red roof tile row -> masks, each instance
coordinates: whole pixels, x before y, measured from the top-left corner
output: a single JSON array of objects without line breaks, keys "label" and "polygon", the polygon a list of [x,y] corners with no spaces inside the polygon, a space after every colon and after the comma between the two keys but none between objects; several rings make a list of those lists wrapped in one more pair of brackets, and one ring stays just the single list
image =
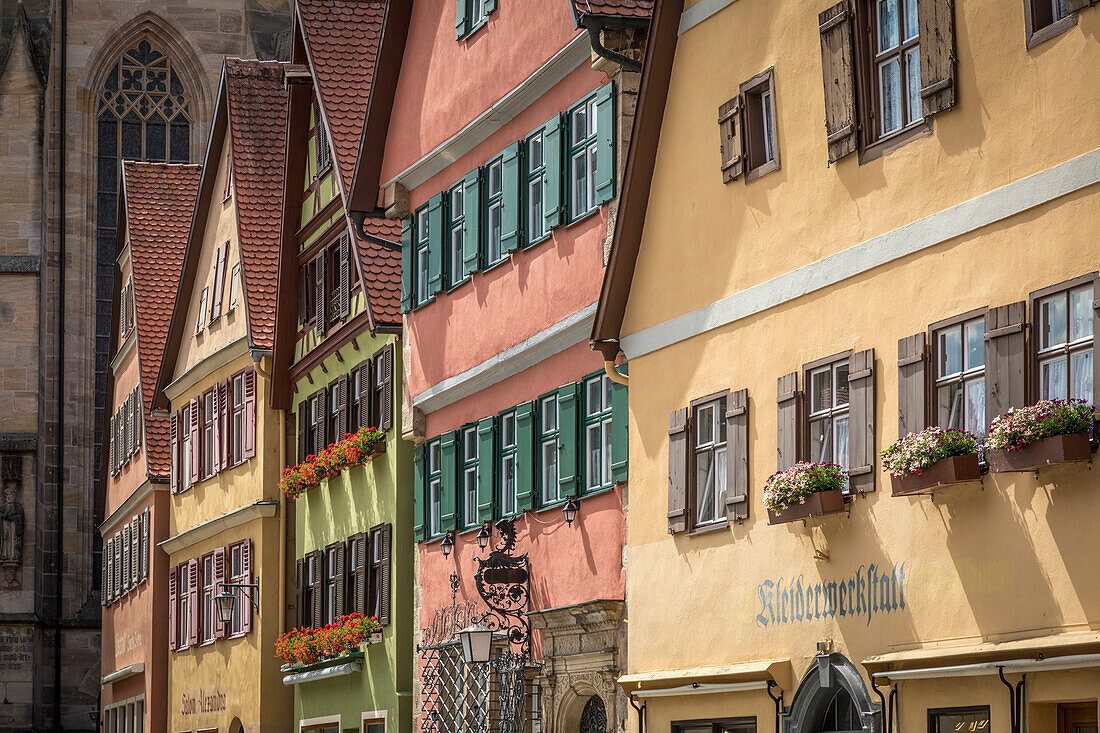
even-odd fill
[{"label": "red roof tile row", "polygon": [[572,0],[576,17],[584,15],[600,15],[618,17],[651,17],[653,10],[653,0]]},{"label": "red roof tile row", "polygon": [[226,86],[232,155],[233,184],[238,219],[244,292],[253,344],[260,348],[272,348],[274,340],[276,287],[277,282],[285,167],[285,142],[288,108],[288,96],[284,83],[282,62],[226,60]]},{"label": "red roof tile row", "polygon": [[143,400],[147,470],[151,475],[168,476],[170,468],[169,461],[170,426],[168,418],[152,416],[152,401],[183,263],[202,167],[198,165],[133,162],[129,161],[122,166],[126,221],[128,226],[135,311],[135,323]]}]

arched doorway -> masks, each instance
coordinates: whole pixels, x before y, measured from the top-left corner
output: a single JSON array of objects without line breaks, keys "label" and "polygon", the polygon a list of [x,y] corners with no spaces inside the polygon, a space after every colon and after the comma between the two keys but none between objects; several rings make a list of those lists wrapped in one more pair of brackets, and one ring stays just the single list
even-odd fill
[{"label": "arched doorway", "polygon": [[879,733],[883,730],[881,705],[874,703],[856,667],[840,653],[817,656],[817,661],[802,678],[790,706],[784,716],[784,733]]},{"label": "arched doorway", "polygon": [[579,723],[579,733],[607,733],[607,717],[606,708],[604,702],[598,695],[592,695],[586,702],[582,711]]}]

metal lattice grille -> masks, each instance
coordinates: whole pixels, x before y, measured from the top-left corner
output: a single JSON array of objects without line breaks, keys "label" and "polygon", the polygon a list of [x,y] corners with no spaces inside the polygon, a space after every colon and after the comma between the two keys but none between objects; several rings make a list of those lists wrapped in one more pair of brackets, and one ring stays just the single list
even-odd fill
[{"label": "metal lattice grille", "polygon": [[421,733],[483,733],[488,730],[490,707],[490,689],[489,666],[483,664],[467,666],[463,660],[460,647],[456,643],[421,649],[422,708]]}]

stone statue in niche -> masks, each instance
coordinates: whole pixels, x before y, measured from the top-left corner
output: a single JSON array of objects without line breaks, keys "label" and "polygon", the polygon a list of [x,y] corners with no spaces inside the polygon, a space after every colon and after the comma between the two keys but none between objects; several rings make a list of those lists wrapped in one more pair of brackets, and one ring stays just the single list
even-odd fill
[{"label": "stone statue in niche", "polygon": [[22,473],[21,457],[14,455],[3,456],[0,465],[0,479],[3,485],[3,501],[0,505],[0,569],[2,573],[0,580],[0,590],[17,590],[21,588],[20,570],[22,562],[25,527],[25,515],[23,507],[17,500],[17,492]]}]

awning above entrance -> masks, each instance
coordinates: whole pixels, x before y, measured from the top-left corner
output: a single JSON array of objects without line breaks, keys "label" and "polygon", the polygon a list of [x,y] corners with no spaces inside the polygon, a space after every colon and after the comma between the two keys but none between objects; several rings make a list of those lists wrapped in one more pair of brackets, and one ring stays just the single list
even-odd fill
[{"label": "awning above entrance", "polygon": [[727,665],[712,666],[643,672],[628,674],[619,677],[618,683],[628,694],[640,691],[669,689],[689,685],[775,681],[783,690],[793,689],[793,669],[789,659],[781,660],[766,660]]},{"label": "awning above entrance", "polygon": [[[888,672],[895,672],[897,677],[914,677],[925,670],[961,667],[973,668],[979,665],[1001,663],[1028,666],[1037,670],[1042,667],[1050,667],[1056,657],[1080,657],[1084,659],[1100,653],[1100,630],[1057,634],[998,642],[984,642],[966,645],[937,645],[877,655],[863,660],[862,665],[873,675],[889,677]],[[1079,660],[1074,666],[1079,667],[1086,662]],[[1036,667],[1035,661],[1047,663]]]}]

